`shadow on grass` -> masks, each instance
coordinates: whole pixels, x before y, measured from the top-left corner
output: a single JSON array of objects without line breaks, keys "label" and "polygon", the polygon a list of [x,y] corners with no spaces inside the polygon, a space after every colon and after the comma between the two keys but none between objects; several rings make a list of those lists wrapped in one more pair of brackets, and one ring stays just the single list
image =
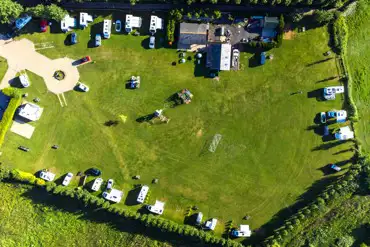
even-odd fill
[{"label": "shadow on grass", "polygon": [[329,57],[329,58],[324,59],[311,63],[306,65],[306,67],[310,67],[315,65],[323,63],[333,59],[333,57]]},{"label": "shadow on grass", "polygon": [[310,98],[316,98],[317,101],[325,101],[325,99],[323,97],[323,89],[317,89],[312,91],[311,91],[307,93],[307,97]]},{"label": "shadow on grass", "polygon": [[141,188],[140,184],[139,186],[138,184],[136,187],[128,192],[125,202],[125,205],[129,206],[138,205],[139,203],[137,202],[137,198],[140,192]]},{"label": "shadow on grass", "polygon": [[328,149],[333,148],[340,145],[345,143],[351,140],[343,140],[339,141],[340,140],[328,143],[324,143],[312,149],[311,151],[328,150]]},{"label": "shadow on grass", "polygon": [[243,244],[247,246],[250,245],[254,245],[254,246],[258,245],[267,237],[273,235],[274,230],[280,227],[283,223],[287,219],[294,214],[298,212],[298,210],[306,206],[312,202],[312,199],[317,197],[322,191],[326,187],[338,179],[338,177],[333,176],[329,177],[325,177],[321,179],[316,181],[308,188],[307,188],[306,192],[299,196],[294,204],[283,209],[273,216],[271,220],[267,223],[259,228],[255,230],[251,237],[242,241]]},{"label": "shadow on grass", "polygon": [[[96,34],[101,34],[101,33],[103,29],[103,22],[101,22],[91,25],[90,34],[90,38],[87,45],[88,48],[95,48],[95,38]],[[103,44],[104,39],[102,38],[101,37],[102,41],[101,41]]]},{"label": "shadow on grass", "polygon": [[151,121],[155,116],[153,112],[152,114],[150,114],[140,117],[136,119],[136,122],[140,123],[147,122]]},{"label": "shadow on grass", "polygon": [[249,67],[252,68],[256,67],[261,66],[260,61],[260,54],[262,53],[256,53],[250,58],[249,59]]},{"label": "shadow on grass", "polygon": [[315,83],[319,83],[333,80],[338,78],[338,76],[331,76],[333,77],[329,77],[318,81]]}]

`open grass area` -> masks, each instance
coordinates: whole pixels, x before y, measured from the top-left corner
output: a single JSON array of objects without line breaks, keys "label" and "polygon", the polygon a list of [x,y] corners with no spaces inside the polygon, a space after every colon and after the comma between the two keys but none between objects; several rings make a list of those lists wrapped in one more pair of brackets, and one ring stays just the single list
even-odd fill
[{"label": "open grass area", "polygon": [[[79,67],[82,81],[91,87],[89,93],[69,92],[65,94],[67,106],[61,107],[57,97],[46,90],[41,78],[30,73],[31,87],[23,90],[29,94],[27,101],[39,96],[44,112],[40,120],[32,125],[37,126],[32,139],[28,140],[12,133],[8,134],[2,150],[1,162],[23,170],[35,172],[46,167],[61,176],[68,172],[76,173],[94,166],[102,170],[104,179],[115,178],[117,189],[123,189],[126,196],[135,184],[149,184],[151,192],[150,202],[159,199],[166,202],[164,216],[179,222],[183,221],[186,208],[196,204],[206,217],[215,217],[221,220],[216,232],[222,233],[226,222],[232,219],[238,224],[246,214],[252,216],[247,222],[254,230],[266,223],[281,210],[294,203],[313,195],[312,190],[329,182],[335,176],[346,171],[352,155],[352,142],[322,142],[321,129],[313,121],[318,112],[342,108],[341,96],[334,101],[322,102],[316,99],[322,87],[339,84],[336,78],[338,74],[334,57],[326,57],[322,54],[329,50],[327,28],[318,28],[297,34],[293,40],[286,40],[281,48],[273,50],[274,58],[263,66],[252,67],[254,54],[243,53],[241,57],[241,72],[221,72],[219,81],[205,78],[194,71],[193,61],[172,67],[171,62],[179,60],[175,49],[160,48],[152,50],[147,50],[148,36],[135,37],[116,33],[99,48],[89,48],[89,35],[94,36],[95,25],[91,29],[77,30],[79,43],[72,46],[65,45],[66,34],[56,33],[39,33],[25,34],[20,38],[27,38],[36,43],[53,42],[54,48],[39,51],[49,57],[57,58],[66,56],[77,59],[89,54],[95,62]],[[195,96],[190,104],[166,109],[164,114],[172,120],[167,124],[140,123],[135,120],[167,106],[166,99],[179,90],[187,87]],[[141,75],[141,89],[129,90],[124,86],[131,75]],[[215,153],[210,153],[207,149],[215,134],[221,134],[222,138]],[[341,173],[333,174],[328,172],[327,165],[333,162],[343,167]],[[130,197],[121,203],[123,207],[140,208],[132,205]],[[19,145],[27,146],[32,150],[27,153],[16,150]],[[111,120],[120,122],[117,126],[107,127],[105,123]],[[159,184],[151,185],[152,178],[159,178]],[[61,146],[57,151],[50,148],[55,144]],[[136,175],[142,176],[140,181],[131,179]],[[298,90],[303,93],[290,95]],[[77,185],[77,179],[73,179],[73,185]],[[95,23],[103,20],[99,17]],[[160,44],[160,35],[156,39]],[[334,124],[331,129],[338,127]]]},{"label": "open grass area", "polygon": [[370,130],[368,124],[370,120],[370,74],[369,64],[370,62],[370,43],[368,39],[370,32],[370,3],[368,0],[358,1],[356,13],[348,17],[347,20],[349,29],[348,52],[348,59],[350,72],[354,83],[354,89],[353,96],[359,112],[359,117],[360,121],[356,124],[356,131],[357,137],[363,146],[363,151],[368,153],[370,149],[370,135],[369,137]]},{"label": "open grass area", "polygon": [[0,183],[0,189],[2,196],[2,205],[0,209],[0,220],[1,224],[0,237],[0,245],[9,247],[26,246],[107,246],[122,246],[122,242],[127,247],[143,246],[170,247],[170,244],[158,242],[144,236],[135,234],[129,234],[113,228],[109,224],[104,224],[91,220],[85,220],[86,215],[81,212],[69,212],[65,210],[60,210],[51,206],[39,203],[34,203],[32,194],[36,194],[42,192],[33,192],[25,187],[16,185]]}]

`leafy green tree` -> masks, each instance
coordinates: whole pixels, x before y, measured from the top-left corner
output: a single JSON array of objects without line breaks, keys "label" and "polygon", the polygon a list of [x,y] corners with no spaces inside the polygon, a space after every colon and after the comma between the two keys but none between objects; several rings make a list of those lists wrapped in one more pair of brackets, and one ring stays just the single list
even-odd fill
[{"label": "leafy green tree", "polygon": [[314,19],[316,23],[321,24],[325,24],[331,21],[334,17],[334,13],[330,11],[320,10],[316,10],[314,13]]},{"label": "leafy green tree", "polygon": [[214,10],[213,14],[215,19],[218,19],[222,17],[222,15],[221,11],[217,10]]},{"label": "leafy green tree", "polygon": [[0,5],[0,23],[4,24],[6,23],[10,23],[11,20],[20,16],[20,15],[23,11],[23,7],[19,4],[10,0],[1,0]]},{"label": "leafy green tree", "polygon": [[234,0],[236,5],[237,3],[238,5],[241,4],[241,0]]},{"label": "leafy green tree", "polygon": [[67,11],[54,4],[52,4],[47,6],[40,4],[36,6],[31,8],[28,8],[27,11],[29,13],[33,16],[48,19],[52,19],[57,21],[61,21],[65,16],[67,13]]}]

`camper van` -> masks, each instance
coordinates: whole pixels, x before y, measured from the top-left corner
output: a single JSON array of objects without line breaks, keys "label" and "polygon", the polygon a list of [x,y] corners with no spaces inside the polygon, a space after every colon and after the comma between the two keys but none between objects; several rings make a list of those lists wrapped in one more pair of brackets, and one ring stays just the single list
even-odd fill
[{"label": "camper van", "polygon": [[105,39],[109,39],[111,34],[111,30],[112,22],[111,20],[104,20],[103,27],[103,36]]}]

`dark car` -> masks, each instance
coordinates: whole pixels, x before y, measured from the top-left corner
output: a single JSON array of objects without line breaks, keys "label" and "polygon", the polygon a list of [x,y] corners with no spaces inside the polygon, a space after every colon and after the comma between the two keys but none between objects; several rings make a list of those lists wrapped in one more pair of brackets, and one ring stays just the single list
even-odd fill
[{"label": "dark car", "polygon": [[73,44],[77,44],[77,34],[73,32],[71,35],[71,43]]},{"label": "dark car", "polygon": [[96,176],[100,176],[102,172],[98,169],[96,168],[90,168],[86,173],[89,175]]}]

